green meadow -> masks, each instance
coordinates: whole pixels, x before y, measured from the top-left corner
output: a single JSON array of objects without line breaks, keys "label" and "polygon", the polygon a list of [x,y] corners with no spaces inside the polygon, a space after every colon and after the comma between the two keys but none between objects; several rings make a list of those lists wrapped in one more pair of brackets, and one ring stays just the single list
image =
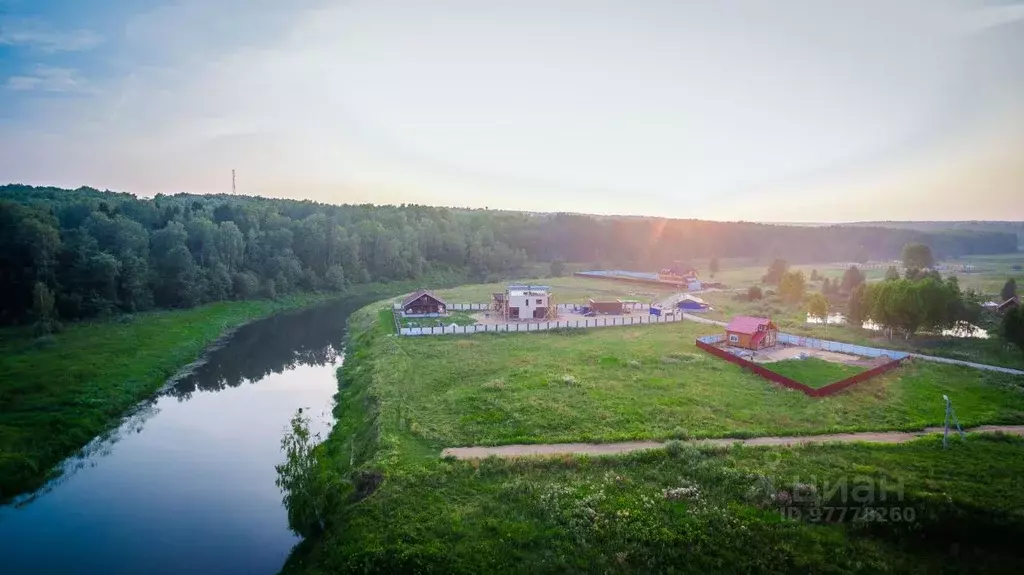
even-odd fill
[{"label": "green meadow", "polygon": [[[343,485],[317,500],[325,529],[296,547],[284,571],[291,573],[377,572],[534,573],[599,572],[866,572],[951,569],[960,571],[1017,570],[1023,566],[1014,539],[1024,531],[1023,502],[1016,475],[1024,471],[1024,442],[1016,438],[974,435],[944,451],[934,435],[903,445],[822,445],[797,448],[698,447],[677,439],[922,428],[943,422],[942,394],[951,395],[963,426],[991,423],[1024,423],[1024,399],[1018,378],[919,361],[828,398],[812,398],[782,388],[696,349],[693,338],[718,328],[690,323],[543,333],[403,338],[394,335],[389,308],[377,303],[352,315],[346,364],[339,370],[338,423],[319,449],[315,485]],[[439,458],[448,446],[672,438],[665,448],[619,456],[467,461]],[[885,514],[896,508],[901,521],[877,522],[876,500],[851,502],[828,492],[829,486],[855,477],[860,481],[902,486],[886,502]],[[818,511],[800,507],[795,518],[789,501],[801,489],[819,493]],[[849,518],[822,521],[824,507],[848,507]],[[819,369],[798,377],[826,377]]]}]

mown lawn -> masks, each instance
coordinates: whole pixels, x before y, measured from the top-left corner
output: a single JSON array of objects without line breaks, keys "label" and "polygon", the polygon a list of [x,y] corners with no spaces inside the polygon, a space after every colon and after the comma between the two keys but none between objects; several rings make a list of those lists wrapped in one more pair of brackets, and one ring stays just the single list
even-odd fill
[{"label": "mown lawn", "polygon": [[[918,429],[943,422],[943,394],[950,395],[963,425],[1024,422],[1024,398],[1018,377],[920,361],[827,398],[813,398],[778,386],[694,347],[694,338],[719,328],[682,321],[668,325],[539,333],[375,339],[366,352],[371,355],[375,373],[374,397],[382,416],[397,421],[407,439],[422,443],[430,454],[450,446],[672,438],[679,436],[710,437],[816,433],[869,430]],[[376,321],[386,330],[389,312],[385,309]]]},{"label": "mown lawn", "polygon": [[82,447],[94,437],[117,423],[127,410],[150,395],[181,367],[197,358],[205,347],[226,331],[243,323],[281,310],[303,306],[321,300],[325,296],[297,296],[274,301],[222,302],[188,310],[145,313],[113,320],[73,324],[51,338],[35,339],[26,336],[25,330],[7,329],[0,332],[0,501],[40,486],[56,464]]},{"label": "mown lawn", "polygon": [[767,369],[813,388],[820,388],[867,370],[862,367],[826,361],[815,357],[804,359],[792,359],[768,363],[762,366]]}]

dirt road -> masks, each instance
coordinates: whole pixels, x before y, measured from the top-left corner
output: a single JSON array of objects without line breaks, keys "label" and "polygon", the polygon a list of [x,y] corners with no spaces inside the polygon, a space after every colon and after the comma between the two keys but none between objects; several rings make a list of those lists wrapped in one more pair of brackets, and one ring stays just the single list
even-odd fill
[{"label": "dirt road", "polygon": [[[649,441],[598,444],[574,443],[526,445],[509,445],[490,447],[460,447],[443,449],[441,456],[462,459],[481,459],[491,456],[506,458],[578,454],[595,455],[613,455],[663,447],[665,443]],[[931,433],[942,433],[942,427],[930,427],[921,431],[865,432],[803,436],[773,436],[744,439],[727,438],[692,440],[687,443],[728,446],[737,443],[749,446],[786,446],[834,442],[846,443],[857,442],[892,444],[903,443]],[[988,425],[965,430],[969,433],[996,432],[1024,436],[1024,425],[1008,425],[1000,426]]]}]

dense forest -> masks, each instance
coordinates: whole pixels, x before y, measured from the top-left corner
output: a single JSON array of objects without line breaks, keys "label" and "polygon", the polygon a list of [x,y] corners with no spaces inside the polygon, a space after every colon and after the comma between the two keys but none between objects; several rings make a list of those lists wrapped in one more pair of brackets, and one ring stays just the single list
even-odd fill
[{"label": "dense forest", "polygon": [[480,279],[510,277],[530,262],[571,261],[589,265],[654,269],[680,259],[704,257],[754,257],[767,262],[778,256],[796,262],[897,258],[903,246],[913,241],[930,245],[938,257],[1017,251],[1017,237],[1008,233],[968,231],[939,232],[834,226],[808,227],[631,217],[604,217],[570,214],[533,214],[485,210],[464,210],[418,206],[329,205],[312,202],[229,195],[159,195],[151,199],[87,188],[73,190],[15,185],[0,186],[0,325],[34,322],[44,328],[63,320],[159,308],[187,307],[216,300],[270,297],[300,290],[343,290],[356,283],[420,278],[424,275],[453,272]]},{"label": "dense forest", "polygon": [[921,221],[917,222],[899,221],[876,221],[874,222],[859,222],[844,225],[867,227],[885,227],[895,229],[903,229],[930,232],[949,231],[953,230],[960,231],[979,231],[1012,233],[1018,236],[1019,245],[1024,246],[1024,222],[1016,221]]}]

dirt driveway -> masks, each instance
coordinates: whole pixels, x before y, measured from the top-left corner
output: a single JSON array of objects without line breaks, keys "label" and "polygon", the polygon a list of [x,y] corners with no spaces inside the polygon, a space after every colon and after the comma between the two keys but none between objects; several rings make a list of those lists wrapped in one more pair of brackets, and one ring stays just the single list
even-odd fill
[{"label": "dirt driveway", "polygon": [[[664,447],[663,442],[638,441],[630,442],[599,444],[575,443],[524,445],[509,445],[489,447],[460,447],[443,449],[441,456],[466,460],[481,459],[492,456],[504,458],[568,455],[614,455],[649,449]],[[749,446],[788,446],[832,442],[849,443],[858,442],[892,444],[904,443],[928,434],[943,432],[942,427],[930,427],[920,431],[866,432],[801,436],[773,436],[744,439],[727,438],[692,440],[686,443],[709,445],[729,446],[738,443]],[[1024,437],[1024,425],[1007,425],[1001,426],[987,425],[965,430],[969,433],[987,433],[1000,432]]]}]

